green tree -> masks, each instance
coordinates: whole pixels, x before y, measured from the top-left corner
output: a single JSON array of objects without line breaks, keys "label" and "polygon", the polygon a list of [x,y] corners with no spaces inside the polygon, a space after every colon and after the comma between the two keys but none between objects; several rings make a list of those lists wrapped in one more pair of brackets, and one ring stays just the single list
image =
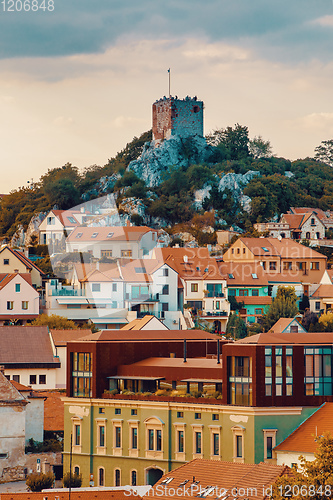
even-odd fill
[{"label": "green tree", "polygon": [[254,157],[255,159],[264,158],[268,158],[272,156],[273,155],[272,148],[270,142],[271,141],[265,141],[260,135],[253,138],[253,139],[249,141],[249,151],[250,155]]},{"label": "green tree", "polygon": [[330,166],[332,167],[333,165],[333,139],[325,141],[322,141],[320,145],[315,148],[315,153],[314,158],[319,161],[325,163]]},{"label": "green tree", "polygon": [[77,328],[73,320],[69,320],[65,317],[60,316],[54,314],[49,316],[46,314],[40,314],[37,318],[33,320],[32,325],[37,326],[47,326],[51,329],[75,329]]},{"label": "green tree", "polygon": [[298,308],[296,304],[297,300],[294,287],[289,286],[287,287],[279,286],[278,289],[277,295],[270,306],[266,314],[263,315],[259,320],[260,324],[263,326],[265,331],[267,331],[281,318],[291,318],[295,317],[298,312]]},{"label": "green tree", "polygon": [[79,474],[67,472],[63,477],[62,481],[63,483],[63,487],[65,488],[69,488],[69,487],[73,488],[77,488],[81,487],[82,483],[82,474]]},{"label": "green tree", "polygon": [[237,124],[233,127],[228,127],[224,129],[219,129],[206,136],[208,144],[215,146],[222,151],[222,156],[232,160],[236,160],[248,157],[249,155],[249,135],[248,127]]},{"label": "green tree", "polygon": [[247,335],[247,330],[246,325],[243,319],[236,313],[232,313],[229,317],[226,330],[226,335],[232,338],[238,339],[245,338]]},{"label": "green tree", "polygon": [[301,459],[301,467],[293,470],[292,474],[288,474],[280,477],[273,486],[272,499],[277,500],[284,499],[288,496],[286,495],[290,490],[290,495],[295,500],[321,500],[324,498],[332,498],[333,490],[333,438],[327,433],[317,438],[317,449],[314,455],[316,460],[312,461],[307,461],[303,456]]},{"label": "green tree", "polygon": [[35,473],[31,474],[27,477],[26,484],[30,490],[30,491],[35,492],[39,492],[43,490],[43,489],[47,489],[51,488],[54,482],[55,478],[54,474],[50,472],[46,474],[39,473]]}]

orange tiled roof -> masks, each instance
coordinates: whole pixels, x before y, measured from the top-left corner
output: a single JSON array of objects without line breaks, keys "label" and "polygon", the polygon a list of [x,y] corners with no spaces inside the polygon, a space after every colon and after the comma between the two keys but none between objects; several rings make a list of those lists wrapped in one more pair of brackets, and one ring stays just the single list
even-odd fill
[{"label": "orange tiled roof", "polygon": [[[268,333],[281,333],[296,319],[294,318],[280,318],[271,328]],[[300,332],[306,333],[306,331],[298,321],[296,320],[297,323],[300,329]]]},{"label": "orange tiled roof", "polygon": [[267,305],[271,304],[272,301],[272,297],[268,296],[237,296],[235,297],[238,303],[239,302],[243,302],[245,306],[246,305]]},{"label": "orange tiled roof", "polygon": [[[244,492],[244,495],[237,494],[237,499],[240,500],[251,498],[251,500],[262,500],[266,498],[265,491],[271,484],[275,483],[276,479],[291,469],[285,466],[280,466],[263,463],[255,464],[244,464],[227,462],[216,460],[195,459],[166,474],[157,482],[153,488],[155,495],[148,494],[142,498],[149,500],[150,497],[157,496],[162,500],[180,497],[183,498],[189,497],[193,498],[197,497],[202,490],[208,486],[217,487],[207,498],[219,498],[227,497],[231,499],[236,496],[231,492],[237,488],[239,493]],[[161,484],[167,477],[173,479],[166,485]],[[198,483],[191,491],[191,484],[196,480]],[[184,481],[188,481],[184,486],[180,486]],[[223,494],[224,489],[228,491]],[[176,493],[179,487],[179,494]]]},{"label": "orange tiled roof", "polygon": [[67,330],[61,329],[63,330],[50,330],[55,346],[66,346],[66,345],[68,341],[77,340],[91,334],[91,330],[89,329],[81,329],[73,330],[75,329]]},{"label": "orange tiled roof", "polygon": [[333,297],[333,284],[331,285],[320,285],[317,289],[311,296],[311,298],[328,298]]},{"label": "orange tiled roof", "polygon": [[[254,256],[261,257],[267,257],[269,258],[274,256],[283,258],[294,259],[305,258],[326,259],[326,256],[317,252],[309,247],[302,245],[291,239],[287,238],[280,240],[276,238],[252,238],[242,237],[237,240],[230,248],[231,248],[239,242],[242,241],[246,247],[247,246]],[[267,251],[263,250],[267,247]],[[230,249],[228,251],[229,254]]]},{"label": "orange tiled roof", "polygon": [[[90,241],[88,242],[101,241],[135,241],[140,240],[143,235],[150,231],[155,231],[147,226],[121,226],[89,227],[79,226],[81,227],[76,227],[68,237],[67,241],[71,242]],[[82,237],[77,238],[78,233],[82,233]],[[108,234],[110,234],[113,233],[112,237],[108,238]],[[96,238],[91,236],[96,233]]]},{"label": "orange tiled roof", "polygon": [[248,337],[239,340],[234,344],[246,344],[269,345],[288,345],[292,344],[305,345],[310,345],[333,344],[333,333],[329,332],[325,333],[278,333],[269,332],[265,333],[262,333]]},{"label": "orange tiled roof", "polygon": [[[140,330],[150,322],[155,316],[150,315],[146,314],[143,318],[139,319],[136,319],[125,325],[120,329],[122,330]],[[159,322],[163,325],[163,329],[167,330],[170,328],[168,328],[161,322]]]},{"label": "orange tiled roof", "polygon": [[256,287],[268,286],[268,279],[266,274],[263,268],[259,262],[221,262],[219,265],[220,272],[226,275],[227,282],[229,287],[243,286]]},{"label": "orange tiled roof", "polygon": [[35,391],[40,396],[46,398],[44,402],[44,430],[54,431],[55,432],[64,430],[64,404],[61,399],[61,398],[65,396],[65,392],[53,391]]},{"label": "orange tiled roof", "polygon": [[333,403],[329,402],[326,402],[313,414],[307,419],[292,433],[283,441],[273,449],[276,451],[287,451],[301,453],[314,453],[318,447],[315,438],[322,435],[326,432],[333,434]]},{"label": "orange tiled roof", "polygon": [[216,341],[218,337],[214,334],[201,330],[103,330],[103,331],[91,334],[80,340],[83,341],[113,341],[117,342],[128,341],[157,341],[161,342],[161,341],[184,340],[182,339],[191,340],[212,340]]}]

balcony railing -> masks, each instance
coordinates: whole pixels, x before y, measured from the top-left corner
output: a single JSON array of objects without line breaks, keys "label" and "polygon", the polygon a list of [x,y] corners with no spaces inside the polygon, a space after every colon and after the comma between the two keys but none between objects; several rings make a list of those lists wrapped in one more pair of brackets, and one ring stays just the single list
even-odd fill
[{"label": "balcony railing", "polygon": [[214,317],[219,316],[226,317],[228,315],[227,311],[203,311],[201,315],[199,316],[204,317]]},{"label": "balcony railing", "polygon": [[159,300],[159,294],[147,294],[133,295],[126,293],[125,298],[125,300],[132,302],[158,302]]},{"label": "balcony railing", "polygon": [[52,290],[52,296],[77,296],[75,297],[82,296],[86,296],[85,290],[79,290],[62,288],[60,289]]},{"label": "balcony railing", "polygon": [[225,294],[221,292],[215,292],[211,291],[206,294],[206,298],[224,298],[225,296]]}]

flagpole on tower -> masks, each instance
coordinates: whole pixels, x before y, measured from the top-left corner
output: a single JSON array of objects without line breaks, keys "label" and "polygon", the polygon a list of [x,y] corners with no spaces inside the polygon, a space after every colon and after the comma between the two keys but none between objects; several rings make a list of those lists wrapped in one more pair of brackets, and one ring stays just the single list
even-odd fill
[{"label": "flagpole on tower", "polygon": [[171,75],[170,68],[168,69],[169,81],[169,97],[171,97],[171,84],[170,79]]}]

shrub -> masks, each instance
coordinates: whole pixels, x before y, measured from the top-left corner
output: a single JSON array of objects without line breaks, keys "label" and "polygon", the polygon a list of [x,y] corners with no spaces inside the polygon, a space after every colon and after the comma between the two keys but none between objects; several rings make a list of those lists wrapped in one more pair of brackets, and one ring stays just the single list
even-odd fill
[{"label": "shrub", "polygon": [[39,473],[35,473],[31,474],[27,477],[26,484],[31,491],[34,492],[39,492],[43,490],[43,489],[47,489],[51,488],[55,479],[55,477],[53,473],[50,472],[46,474]]},{"label": "shrub", "polygon": [[82,483],[82,474],[70,474],[70,472],[67,472],[63,477],[62,481],[63,483],[64,488],[69,488],[69,487],[73,488],[77,488],[81,487]]}]

